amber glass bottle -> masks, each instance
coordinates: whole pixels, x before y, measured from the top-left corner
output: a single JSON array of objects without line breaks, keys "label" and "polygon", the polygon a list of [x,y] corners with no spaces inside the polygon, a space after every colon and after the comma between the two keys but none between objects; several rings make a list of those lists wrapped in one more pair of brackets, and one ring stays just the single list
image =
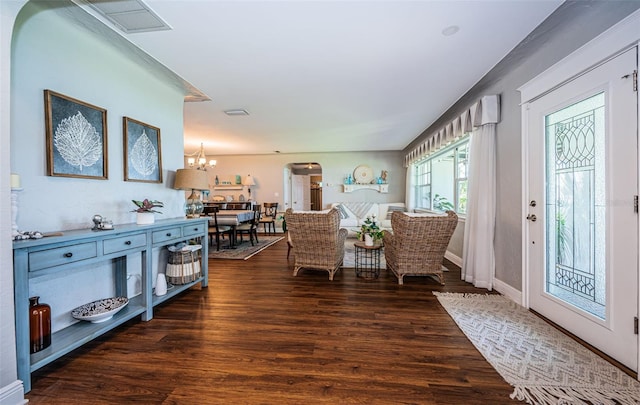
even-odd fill
[{"label": "amber glass bottle", "polygon": [[29,297],[30,304],[29,311],[30,333],[30,347],[31,353],[35,353],[48,347],[51,343],[51,309],[49,305],[41,303],[39,303],[39,296]]}]

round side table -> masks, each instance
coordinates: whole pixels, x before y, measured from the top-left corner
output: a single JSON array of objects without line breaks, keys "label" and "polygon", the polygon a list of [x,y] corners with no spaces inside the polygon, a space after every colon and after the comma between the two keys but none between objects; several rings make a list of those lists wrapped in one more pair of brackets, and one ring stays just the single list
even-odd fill
[{"label": "round side table", "polygon": [[354,242],[355,250],[355,268],[356,276],[367,279],[378,279],[380,272],[380,255],[383,246],[381,242],[377,242],[372,246],[368,246],[362,241]]}]

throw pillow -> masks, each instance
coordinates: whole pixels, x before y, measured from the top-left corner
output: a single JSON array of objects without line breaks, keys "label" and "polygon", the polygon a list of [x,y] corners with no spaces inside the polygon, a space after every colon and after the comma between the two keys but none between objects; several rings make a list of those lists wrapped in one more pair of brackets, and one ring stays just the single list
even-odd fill
[{"label": "throw pillow", "polygon": [[396,211],[404,212],[405,211],[405,207],[401,206],[389,206],[388,208],[387,215],[386,219],[390,220],[393,212]]},{"label": "throw pillow", "polygon": [[340,218],[343,219],[349,218],[349,216],[345,208],[342,204],[340,204],[335,207],[339,210],[340,216]]}]

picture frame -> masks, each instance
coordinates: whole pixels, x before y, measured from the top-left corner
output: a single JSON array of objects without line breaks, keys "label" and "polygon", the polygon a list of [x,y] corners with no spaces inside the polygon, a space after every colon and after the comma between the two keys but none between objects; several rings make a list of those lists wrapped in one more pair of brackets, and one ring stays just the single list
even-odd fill
[{"label": "picture frame", "polygon": [[47,176],[55,176],[107,180],[108,178],[108,169],[107,110],[74,98],[46,89],[44,93],[47,170]]},{"label": "picture frame", "polygon": [[129,117],[123,117],[123,139],[124,161],[124,180],[128,181],[152,183],[163,183],[162,168],[161,139],[161,129]]}]

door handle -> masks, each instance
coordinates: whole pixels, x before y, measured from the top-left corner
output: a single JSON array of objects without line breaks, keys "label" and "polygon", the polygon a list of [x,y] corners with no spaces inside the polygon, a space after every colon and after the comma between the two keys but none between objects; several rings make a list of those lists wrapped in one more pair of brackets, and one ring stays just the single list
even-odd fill
[{"label": "door handle", "polygon": [[526,219],[532,221],[532,222],[536,222],[537,218],[535,214],[531,214],[527,215]]}]

